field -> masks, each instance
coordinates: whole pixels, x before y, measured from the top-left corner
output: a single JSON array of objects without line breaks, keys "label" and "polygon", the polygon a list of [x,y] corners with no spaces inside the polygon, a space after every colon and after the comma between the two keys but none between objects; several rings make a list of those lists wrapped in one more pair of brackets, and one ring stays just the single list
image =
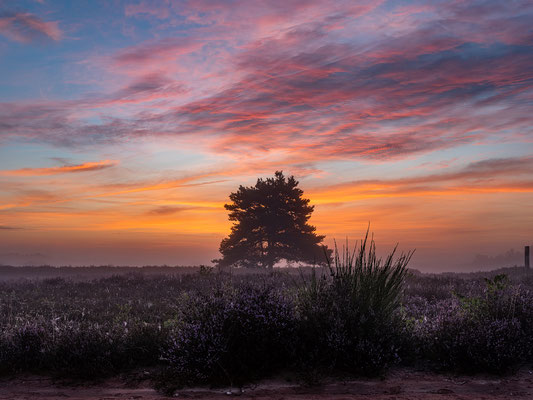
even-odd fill
[{"label": "field", "polygon": [[304,387],[314,387],[329,381],[382,377],[400,369],[437,373],[510,375],[533,361],[533,275],[520,267],[484,273],[428,275],[406,269],[397,288],[392,287],[394,265],[381,284],[378,275],[367,275],[366,281],[360,277],[356,288],[345,279],[364,272],[344,269],[341,261],[336,270],[280,269],[271,271],[243,270],[221,272],[206,267],[194,268],[148,267],[137,269],[88,268],[75,271],[71,268],[1,267],[3,279],[0,283],[0,371],[11,387],[16,388],[19,377],[29,375],[70,382],[104,381],[118,378],[153,388],[167,395],[193,387],[231,387],[236,390],[272,378]]}]

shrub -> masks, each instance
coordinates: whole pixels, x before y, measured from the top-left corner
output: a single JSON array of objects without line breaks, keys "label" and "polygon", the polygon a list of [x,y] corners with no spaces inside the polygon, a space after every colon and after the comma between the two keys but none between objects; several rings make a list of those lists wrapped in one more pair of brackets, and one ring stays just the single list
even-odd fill
[{"label": "shrub", "polygon": [[294,279],[289,270],[268,276],[247,273],[228,275],[211,272],[170,277],[144,277],[133,275],[81,282],[62,280],[0,282],[0,374],[39,373],[70,378],[99,378],[149,366],[166,369],[159,382],[164,389],[192,384],[240,384],[288,369],[305,372],[302,377],[314,381],[317,371],[323,374],[338,372],[375,375],[395,361],[431,363],[434,368],[471,373],[486,372],[503,373],[533,359],[533,303],[532,280],[522,275],[507,277],[488,274],[491,279],[483,280],[481,274],[417,275],[410,278],[412,287],[401,293],[409,254],[395,261],[390,256],[380,263],[376,258],[374,245],[365,239],[357,250],[338,252],[324,276],[309,275],[302,269],[303,280]]},{"label": "shrub", "polygon": [[[529,356],[531,344],[530,335],[524,329],[525,325],[517,315],[517,301],[521,298],[517,289],[510,287],[504,276],[497,276],[492,280],[487,279],[483,296],[458,296],[429,305],[423,318],[417,321],[414,333],[422,347],[424,355],[438,368],[470,373],[483,372],[504,373],[516,367]],[[519,300],[518,305],[522,304]]]},{"label": "shrub", "polygon": [[68,323],[61,325],[56,332],[54,341],[47,358],[47,369],[57,375],[64,376],[89,379],[102,377],[116,372],[114,360],[121,348],[120,332],[110,330],[108,327],[91,324]]},{"label": "shrub", "polygon": [[155,326],[133,326],[129,328],[123,325],[88,323],[81,323],[73,321],[49,322],[38,319],[31,322],[4,327],[0,339],[0,373],[9,374],[20,372],[47,373],[63,377],[89,379],[105,377],[136,367],[154,365],[158,360],[165,334]]},{"label": "shrub", "polygon": [[208,295],[202,294],[191,297],[184,311],[180,324],[172,335],[163,353],[163,359],[168,367],[164,378],[167,382],[159,387],[165,389],[201,383],[241,385],[245,382],[266,376],[284,366],[290,358],[291,343],[294,339],[294,308],[292,302],[280,291],[269,285],[247,285],[219,289]]},{"label": "shrub", "polygon": [[347,245],[341,256],[335,244],[334,264],[329,266],[330,275],[318,278],[313,274],[310,281],[301,287],[298,298],[298,309],[300,322],[298,339],[300,364],[307,366],[310,373],[314,369],[336,369],[352,373],[371,375],[379,374],[388,364],[396,361],[401,327],[399,309],[406,268],[412,253],[402,254],[395,260],[393,251],[384,261],[377,258],[374,240],[368,241],[368,231],[363,241],[350,253]]},{"label": "shrub", "polygon": [[20,325],[5,327],[2,331],[0,349],[0,373],[27,372],[36,372],[42,367],[44,360],[44,346],[49,343],[51,338],[48,331],[45,330],[41,324],[31,324],[25,323]]},{"label": "shrub", "polygon": [[46,361],[47,361],[46,369],[56,375],[62,376],[88,379],[99,378],[140,367],[152,366],[158,362],[161,349],[165,339],[165,332],[155,325],[143,325],[125,322],[121,325],[111,324],[106,325],[94,324],[82,324],[70,322],[62,325],[58,328]]},{"label": "shrub", "polygon": [[165,344],[168,338],[168,332],[161,325],[149,324],[138,322],[128,328],[128,334],[124,337],[123,352],[123,356],[120,363],[122,369],[129,368],[134,368],[140,366],[149,366],[156,365],[160,360],[161,350]]}]

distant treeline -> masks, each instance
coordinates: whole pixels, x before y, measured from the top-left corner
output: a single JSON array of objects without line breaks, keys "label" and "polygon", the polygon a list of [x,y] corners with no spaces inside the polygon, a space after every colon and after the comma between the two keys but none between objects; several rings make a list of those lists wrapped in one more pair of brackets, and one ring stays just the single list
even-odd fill
[{"label": "distant treeline", "polygon": [[[23,279],[39,279],[62,278],[72,280],[88,280],[104,278],[120,275],[136,275],[151,276],[164,275],[168,276],[192,274],[196,273],[209,274],[217,272],[217,268],[203,265],[191,266],[145,266],[141,267],[127,266],[114,266],[110,265],[102,266],[51,266],[47,265],[39,266],[16,266],[0,265],[0,281]],[[232,274],[242,275],[269,274],[272,272],[261,269],[225,268],[225,272],[231,271]],[[273,270],[283,270],[292,274],[298,275],[302,272],[306,273],[311,271],[313,267],[305,267],[301,268],[276,268]]]},{"label": "distant treeline", "polygon": [[59,267],[46,265],[42,266],[12,266],[0,265],[0,280],[23,279],[34,279],[65,278],[77,280],[94,279],[109,277],[116,275],[134,274],[151,275],[165,275],[186,274],[198,272],[200,268],[199,266],[146,266],[142,267],[122,266],[86,266],[82,267],[64,266]]}]

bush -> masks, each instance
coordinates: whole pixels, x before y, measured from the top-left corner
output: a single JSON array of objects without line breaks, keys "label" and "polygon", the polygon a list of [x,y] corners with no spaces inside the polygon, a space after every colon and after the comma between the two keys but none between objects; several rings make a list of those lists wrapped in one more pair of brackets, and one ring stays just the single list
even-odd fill
[{"label": "bush", "polygon": [[[514,368],[527,359],[531,351],[531,335],[524,329],[525,325],[517,315],[517,310],[525,310],[520,299],[527,298],[519,296],[519,290],[510,287],[504,276],[497,276],[492,280],[486,280],[484,296],[459,296],[429,305],[423,317],[416,322],[414,332],[423,349],[422,353],[438,368],[469,373],[481,372],[504,373]],[[524,322],[531,319],[530,313],[527,318],[523,318]]]},{"label": "bush", "polygon": [[368,241],[368,231],[365,239],[350,253],[347,245],[341,256],[335,244],[334,264],[329,266],[330,275],[318,278],[313,274],[309,283],[301,287],[298,299],[298,309],[300,322],[298,339],[300,364],[307,367],[308,373],[318,369],[326,371],[334,369],[364,375],[374,375],[380,373],[387,365],[398,360],[398,352],[401,330],[401,318],[399,309],[406,268],[412,253],[405,254],[394,260],[395,250],[383,261],[376,257],[374,240]]},{"label": "bush", "polygon": [[[531,280],[518,275],[509,279],[491,273],[484,283],[480,275],[411,276],[412,288],[403,293],[405,270],[410,254],[393,261],[392,255],[381,261],[376,258],[374,244],[366,239],[352,253],[336,251],[334,262],[322,277],[303,273],[300,282],[286,271],[262,278],[257,272],[235,276],[205,272],[186,276],[145,278],[133,275],[88,282],[61,280],[0,282],[0,374],[34,373],[80,379],[100,378],[145,367],[165,370],[159,381],[160,388],[170,391],[176,387],[195,384],[240,384],[284,371],[304,372],[302,377],[313,382],[323,374],[343,373],[375,375],[394,362],[429,364],[436,369],[472,373],[483,372],[504,373],[533,360],[533,296]],[[522,285],[513,287],[511,281]]]},{"label": "bush", "polygon": [[23,324],[15,326],[5,327],[2,331],[0,346],[0,373],[29,372],[35,372],[40,370],[44,362],[44,346],[50,343],[51,338],[48,331],[45,330],[41,324]]},{"label": "bush", "polygon": [[9,374],[21,372],[46,373],[62,377],[88,379],[100,378],[142,366],[151,366],[159,361],[160,350],[164,341],[164,333],[155,326],[133,326],[129,328],[124,325],[119,326],[111,324],[107,325],[69,321],[46,323],[40,319],[22,324],[4,327],[0,340],[0,373]]},{"label": "bush", "polygon": [[95,325],[72,323],[61,325],[57,331],[46,361],[47,369],[57,375],[77,378],[92,379],[114,374],[117,370],[115,361],[121,349],[121,334],[117,331],[110,331],[108,327]]},{"label": "bush", "polygon": [[190,298],[180,322],[163,353],[163,359],[168,367],[164,377],[166,384],[160,382],[160,388],[172,388],[201,383],[241,385],[245,382],[267,376],[285,366],[290,358],[290,353],[294,336],[294,304],[280,291],[269,285],[247,285],[219,289],[210,295],[200,294]]},{"label": "bush", "polygon": [[166,338],[165,332],[156,326],[125,323],[118,325],[80,324],[71,322],[58,328],[46,361],[46,369],[56,375],[61,376],[88,379],[99,378],[109,376],[136,368],[151,366],[158,363],[161,349]]}]

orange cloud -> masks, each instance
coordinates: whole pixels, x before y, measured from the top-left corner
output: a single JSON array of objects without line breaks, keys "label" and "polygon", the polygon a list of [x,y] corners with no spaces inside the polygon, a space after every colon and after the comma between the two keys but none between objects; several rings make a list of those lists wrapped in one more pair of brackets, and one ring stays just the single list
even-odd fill
[{"label": "orange cloud", "polygon": [[528,193],[533,192],[533,182],[529,179],[521,179],[517,177],[528,176],[533,165],[533,158],[529,157],[490,159],[471,163],[460,169],[438,174],[430,174],[413,177],[384,180],[362,180],[342,183],[319,188],[310,191],[314,203],[321,204],[351,202],[374,198],[388,198],[471,194],[478,193]]},{"label": "orange cloud", "polygon": [[25,168],[14,170],[8,170],[0,171],[0,175],[7,176],[33,176],[52,175],[66,173],[83,172],[100,170],[112,167],[118,164],[118,162],[113,160],[102,160],[104,161],[90,162],[74,165],[67,165],[58,167],[40,168]]}]

